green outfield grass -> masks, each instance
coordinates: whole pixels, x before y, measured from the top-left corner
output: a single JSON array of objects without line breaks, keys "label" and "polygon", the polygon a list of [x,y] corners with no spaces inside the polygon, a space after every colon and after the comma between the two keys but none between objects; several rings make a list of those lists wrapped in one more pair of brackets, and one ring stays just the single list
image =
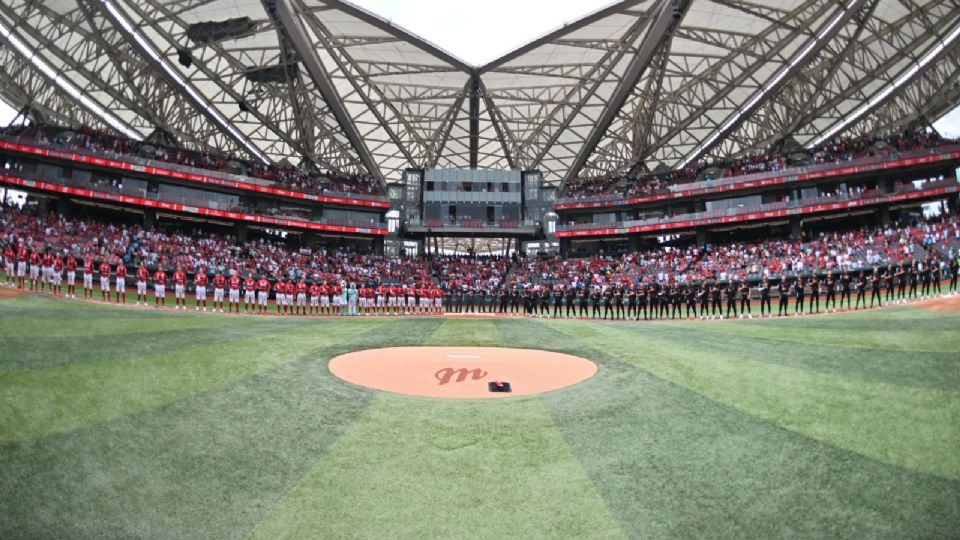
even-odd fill
[{"label": "green outfield grass", "polygon": [[[565,538],[957,538],[960,523],[960,313],[936,313],[909,306],[825,316],[743,321],[616,323],[510,318],[475,320],[431,318],[315,318],[243,317],[112,306],[30,296],[0,300],[0,538]],[[534,397],[471,401],[427,399],[381,393],[344,382],[329,374],[327,360],[346,351],[401,345],[474,345],[548,349],[590,358],[601,366],[596,376],[576,386]]]}]

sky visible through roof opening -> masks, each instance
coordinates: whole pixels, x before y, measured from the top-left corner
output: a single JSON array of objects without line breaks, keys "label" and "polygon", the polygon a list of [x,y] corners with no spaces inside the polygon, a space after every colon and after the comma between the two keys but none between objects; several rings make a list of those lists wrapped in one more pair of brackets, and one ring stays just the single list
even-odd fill
[{"label": "sky visible through roof opening", "polygon": [[[355,4],[425,39],[470,64],[478,66],[493,60],[551,31],[611,4],[611,0],[486,0],[482,2],[451,2],[447,0],[352,0]],[[960,138],[960,106],[935,123],[935,127],[945,136]],[[16,111],[0,100],[0,125],[7,125],[16,115]]]}]

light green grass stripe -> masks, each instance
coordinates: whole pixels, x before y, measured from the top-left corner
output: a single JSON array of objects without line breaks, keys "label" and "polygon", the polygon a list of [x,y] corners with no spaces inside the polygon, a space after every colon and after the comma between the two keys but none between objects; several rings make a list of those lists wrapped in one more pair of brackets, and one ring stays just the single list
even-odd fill
[{"label": "light green grass stripe", "polygon": [[424,344],[428,346],[479,346],[500,347],[505,346],[502,337],[492,320],[477,320],[447,319],[441,324]]},{"label": "light green grass stripe", "polygon": [[[927,352],[960,352],[960,333],[954,329],[938,330],[919,328],[905,321],[875,319],[872,324],[868,318],[858,320],[859,327],[855,330],[842,327],[830,327],[826,317],[835,318],[839,316],[832,314],[814,322],[817,317],[800,318],[791,317],[790,321],[738,321],[734,324],[697,324],[691,328],[705,334],[721,334],[747,338],[760,337],[782,341],[791,344],[812,344],[845,348],[851,348]],[[896,310],[905,315],[914,311]],[[841,316],[852,318],[857,314],[845,314]]]},{"label": "light green grass stripe", "polygon": [[0,307],[0,337],[33,337],[112,335],[138,334],[176,330],[203,328],[214,330],[223,328],[255,324],[259,321],[252,317],[229,317],[221,315],[193,316],[189,315],[173,314],[169,317],[149,317],[132,310],[127,318],[97,319],[97,312],[91,311],[86,318],[52,320],[48,319],[34,319],[23,317],[6,317]]},{"label": "light green grass stripe", "polygon": [[[568,323],[548,322],[550,326],[667,380],[688,388],[708,397],[811,437],[889,463],[953,479],[960,479],[960,392],[902,387],[896,385],[851,379],[747,359],[717,354],[709,350],[709,336],[692,331],[686,343],[658,338],[654,333],[594,325],[588,327]],[[769,354],[790,354],[784,350],[770,349]],[[752,351],[749,341],[745,340],[744,351]],[[864,361],[852,355],[850,361]]]},{"label": "light green grass stripe", "polygon": [[254,530],[251,538],[526,538],[613,538],[625,536],[539,400],[475,401],[423,400],[385,394],[381,395]]},{"label": "light green grass stripe", "polygon": [[238,380],[276,365],[302,357],[305,352],[332,345],[388,322],[383,320],[358,324],[354,321],[332,322],[229,343],[221,343],[160,353],[152,356],[106,362],[74,364],[52,368],[0,373],[0,443],[27,440],[94,424],[147,409]]}]

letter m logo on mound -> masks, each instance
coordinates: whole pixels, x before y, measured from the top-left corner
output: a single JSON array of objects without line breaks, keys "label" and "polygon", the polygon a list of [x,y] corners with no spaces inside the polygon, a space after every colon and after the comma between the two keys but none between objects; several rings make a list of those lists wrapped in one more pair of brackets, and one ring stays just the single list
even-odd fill
[{"label": "letter m logo on mound", "polygon": [[[470,377],[473,380],[479,380],[486,376],[487,372],[478,368],[472,369],[462,368],[456,369],[447,367],[439,370],[434,374],[435,378],[439,381],[439,385],[445,385],[451,382],[455,382],[459,383],[465,381]],[[457,379],[453,380],[455,375]]]}]

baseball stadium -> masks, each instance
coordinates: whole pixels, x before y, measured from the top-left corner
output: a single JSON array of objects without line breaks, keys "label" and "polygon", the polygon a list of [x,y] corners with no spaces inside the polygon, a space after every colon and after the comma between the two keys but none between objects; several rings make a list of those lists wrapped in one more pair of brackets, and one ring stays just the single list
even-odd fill
[{"label": "baseball stadium", "polygon": [[948,539],[960,533],[960,0],[650,0],[463,3],[385,0],[0,0],[0,539],[441,538],[790,538]]}]

